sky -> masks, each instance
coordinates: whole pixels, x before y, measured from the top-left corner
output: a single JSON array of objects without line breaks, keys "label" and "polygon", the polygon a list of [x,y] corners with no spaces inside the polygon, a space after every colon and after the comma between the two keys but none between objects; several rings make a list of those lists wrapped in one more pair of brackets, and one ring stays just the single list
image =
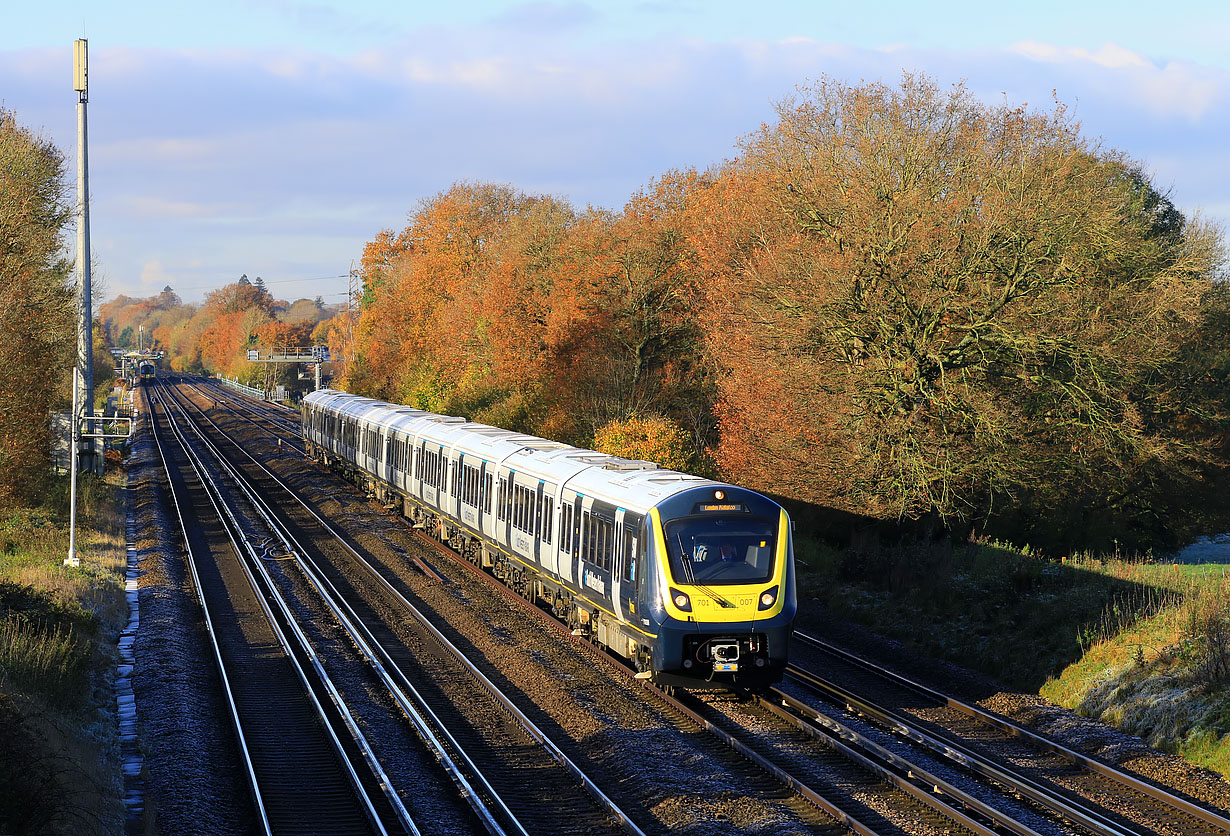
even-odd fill
[{"label": "sky", "polygon": [[169,284],[188,302],[242,275],[263,278],[276,297],[344,300],[349,270],[378,231],[403,228],[416,207],[457,181],[487,181],[617,210],[639,189],[670,169],[708,167],[738,154],[738,140],[774,118],[774,106],[820,77],[897,83],[904,72],[926,74],[945,86],[962,81],[980,101],[1049,109],[1056,100],[1071,108],[1087,136],[1138,161],[1181,210],[1230,227],[1230,4],[1222,2],[1035,2],[1031,4],[695,0],[428,3],[415,0],[213,0],[208,4],[65,0],[0,11],[0,105],[63,150],[75,183],[77,94],[72,89],[72,41],[89,39],[89,152],[94,280],[103,297],[153,295]]}]

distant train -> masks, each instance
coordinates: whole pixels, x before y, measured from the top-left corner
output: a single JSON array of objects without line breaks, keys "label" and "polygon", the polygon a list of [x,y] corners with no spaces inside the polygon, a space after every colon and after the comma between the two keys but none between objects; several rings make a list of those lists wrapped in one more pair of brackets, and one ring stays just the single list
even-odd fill
[{"label": "distant train", "polygon": [[321,390],[304,397],[302,431],[311,458],[338,470],[476,563],[527,598],[543,603],[569,626],[630,661],[642,675],[668,687],[756,689],[782,678],[797,604],[790,519],[780,505],[750,490],[477,423],[331,390]]},{"label": "distant train", "polygon": [[139,381],[143,383],[155,379],[156,368],[153,362],[147,361],[142,361],[138,366],[138,371],[137,376]]}]

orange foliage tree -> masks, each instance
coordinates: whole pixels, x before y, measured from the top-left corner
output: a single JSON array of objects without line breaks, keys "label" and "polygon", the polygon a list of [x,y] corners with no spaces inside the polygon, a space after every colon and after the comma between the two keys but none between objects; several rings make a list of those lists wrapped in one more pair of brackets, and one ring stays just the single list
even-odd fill
[{"label": "orange foliage tree", "polygon": [[1225,385],[1198,384],[1180,370],[1214,342],[1192,333],[1215,330],[1220,243],[1216,230],[1184,218],[1129,159],[1084,140],[1061,106],[1049,112],[981,105],[960,87],[944,93],[928,80],[906,76],[899,86],[821,82],[779,106],[777,121],[744,140],[740,157],[710,172],[667,172],[617,211],[575,210],[562,201],[491,184],[458,184],[420,205],[400,232],[384,231],[365,247],[360,320],[330,327],[331,347],[355,358],[343,382],[353,391],[572,442],[636,450],[632,429],[651,415],[687,432],[691,465],[714,460],[727,478],[784,495],[884,518],[932,516],[952,526],[1003,531],[1027,540],[1057,526],[1144,529],[1169,488],[1188,498],[1207,495],[1222,457],[1210,446],[1226,413]]},{"label": "orange foliage tree", "polygon": [[[980,105],[959,87],[945,94],[930,81],[907,76],[899,87],[823,82],[778,107],[779,121],[745,141],[744,156],[728,169],[707,204],[719,214],[701,223],[709,277],[710,356],[723,365],[719,459],[731,472],[775,479],[789,493],[881,517],[935,515],[951,523],[984,526],[999,520],[1027,539],[1043,537],[1061,515],[1075,527],[1139,525],[1161,497],[1149,489],[1163,470],[1177,479],[1204,455],[1166,426],[1173,378],[1165,373],[1200,314],[1218,265],[1218,241],[1210,228],[1186,221],[1128,160],[1087,143],[1060,107],[1049,113]],[[766,442],[774,451],[773,469],[751,460]]]},{"label": "orange foliage tree", "polygon": [[693,446],[699,448],[714,424],[702,394],[708,378],[700,371],[695,306],[699,295],[689,275],[684,208],[696,175],[672,173],[632,200],[621,215],[593,210],[578,216],[570,206],[553,198],[526,196],[500,186],[460,184],[425,204],[401,233],[384,232],[368,245],[364,258],[365,296],[354,349],[358,358],[346,381],[355,391],[580,443],[589,444],[599,427],[644,411],[669,415],[689,428]]}]

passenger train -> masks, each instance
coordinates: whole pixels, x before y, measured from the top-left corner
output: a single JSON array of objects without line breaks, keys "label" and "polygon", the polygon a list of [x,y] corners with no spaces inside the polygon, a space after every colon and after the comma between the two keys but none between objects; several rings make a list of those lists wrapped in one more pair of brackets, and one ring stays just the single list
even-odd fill
[{"label": "passenger train", "polygon": [[331,390],[320,390],[303,398],[302,430],[309,455],[319,463],[340,470],[366,490],[529,599],[545,605],[574,630],[632,662],[639,674],[665,687],[758,689],[782,678],[797,605],[790,518],[780,505],[750,490],[474,422]]},{"label": "passenger train", "polygon": [[142,383],[155,380],[156,368],[153,362],[149,361],[142,361],[138,367],[138,378]]}]

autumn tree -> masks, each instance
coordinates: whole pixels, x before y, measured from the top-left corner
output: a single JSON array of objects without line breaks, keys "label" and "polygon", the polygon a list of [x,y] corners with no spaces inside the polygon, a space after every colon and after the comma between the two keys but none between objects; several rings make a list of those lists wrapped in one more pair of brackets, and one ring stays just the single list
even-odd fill
[{"label": "autumn tree", "polygon": [[689,173],[664,176],[617,214],[593,209],[579,215],[565,202],[489,184],[459,184],[423,204],[400,234],[386,231],[366,246],[363,261],[364,294],[356,347],[357,361],[342,384],[363,393],[588,446],[601,426],[639,414],[665,414],[689,427],[692,449],[714,425],[707,402],[695,407],[707,379],[699,370],[700,333],[696,318],[697,288],[690,274],[683,208],[697,177]]},{"label": "autumn tree", "polygon": [[423,204],[402,234],[383,233],[366,248],[363,263],[364,299],[356,332],[355,365],[345,375],[353,390],[438,411],[447,411],[459,387],[467,385],[468,373],[481,375],[488,349],[482,312],[492,250],[505,225],[527,198],[508,187],[483,184],[459,184]]},{"label": "autumn tree", "polygon": [[699,466],[689,433],[679,424],[664,416],[636,416],[614,421],[599,429],[595,435],[594,450],[634,460],[651,461],[664,468],[685,472],[696,472]]},{"label": "autumn tree", "polygon": [[1130,526],[1136,507],[1124,503],[1161,469],[1178,472],[1201,456],[1196,444],[1173,433],[1164,419],[1175,380],[1168,374],[1189,332],[1198,324],[1221,255],[1216,230],[1183,218],[1131,160],[1085,141],[1061,105],[1047,111],[980,105],[960,85],[945,93],[931,81],[906,75],[899,87],[823,81],[778,106],[778,121],[744,141],[743,156],[723,173],[723,184],[705,199],[729,207],[731,194],[743,193],[747,203],[699,223],[709,276],[709,355],[723,367],[719,458],[737,477],[751,471],[773,489],[773,475],[748,466],[748,452],[767,442],[776,450],[777,481],[805,498],[879,516],[936,516],[951,524],[984,526],[1007,514],[1028,538],[1021,521],[1092,522],[1096,516]]},{"label": "autumn tree", "polygon": [[67,376],[75,355],[74,296],[67,283],[71,264],[63,257],[63,233],[72,216],[65,183],[63,155],[53,144],[19,125],[12,111],[0,109],[0,278],[0,364],[4,369],[3,395],[0,399],[0,502],[27,498],[49,466],[50,432],[47,414],[62,404],[69,389]]},{"label": "autumn tree", "polygon": [[295,300],[279,318],[285,322],[292,323],[311,322],[313,325],[326,317],[322,300],[318,297],[315,301],[306,298]]},{"label": "autumn tree", "polygon": [[206,294],[205,307],[214,309],[220,314],[232,313],[256,309],[271,315],[274,304],[273,298],[262,287],[252,284],[244,274],[239,280]]},{"label": "autumn tree", "polygon": [[606,241],[593,266],[602,272],[594,297],[605,318],[604,346],[591,359],[598,365],[588,399],[582,401],[595,430],[609,422],[645,414],[663,415],[686,427],[691,434],[693,451],[698,454],[708,444],[713,426],[711,380],[703,349],[704,334],[698,314],[703,301],[690,232],[689,206],[696,193],[708,187],[707,179],[692,172],[669,172],[635,195],[620,213],[607,218]]}]

